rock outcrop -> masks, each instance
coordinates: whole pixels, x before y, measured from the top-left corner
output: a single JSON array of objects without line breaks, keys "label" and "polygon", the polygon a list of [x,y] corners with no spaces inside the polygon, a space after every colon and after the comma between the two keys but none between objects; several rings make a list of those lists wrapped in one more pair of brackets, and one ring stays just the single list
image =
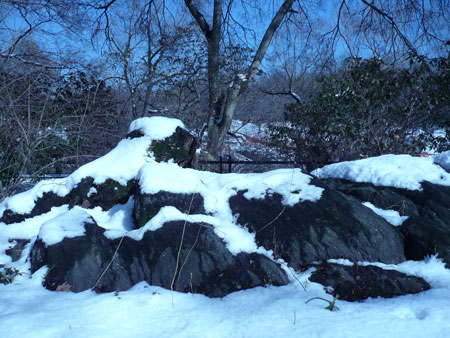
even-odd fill
[{"label": "rock outcrop", "polygon": [[152,285],[160,286],[177,291],[199,293],[213,297],[221,297],[231,292],[269,284],[278,286],[287,284],[289,280],[281,266],[263,255],[255,253],[241,253],[234,255],[228,250],[223,240],[214,233],[213,226],[208,224],[195,224],[186,222],[169,222],[156,231],[146,231],[142,238],[138,240],[126,236],[122,238],[111,240],[104,236],[104,229],[98,226],[93,219],[84,224],[85,235],[69,238],[52,245],[46,245],[42,238],[38,238],[31,252],[32,273],[46,264],[50,268],[43,283],[53,291],[64,286],[74,292],[78,292],[91,289],[101,292],[120,291],[129,289],[138,282],[145,281]]},{"label": "rock outcrop", "polygon": [[427,256],[436,254],[446,262],[446,266],[450,268],[450,187],[422,182],[422,190],[411,190],[388,187],[376,186],[366,183],[358,183],[341,180],[327,180],[327,184],[348,195],[356,197],[359,201],[364,202],[368,201],[377,207],[383,209],[390,209],[398,211],[403,216],[409,216],[399,229],[404,233],[405,239],[405,258],[412,260],[421,260]]},{"label": "rock outcrop", "polygon": [[140,228],[143,226],[161,210],[164,206],[172,206],[184,213],[189,214],[205,214],[204,203],[202,196],[199,194],[189,195],[191,194],[178,194],[165,191],[161,191],[155,194],[146,194],[141,192],[138,187],[134,196],[134,211],[135,227]]},{"label": "rock outcrop", "polygon": [[237,218],[237,222],[250,230],[255,236],[257,244],[273,251],[275,256],[283,259],[291,266],[298,270],[304,269],[313,262],[333,258],[344,258],[354,261],[375,261],[387,263],[399,263],[405,260],[403,249],[403,237],[401,233],[383,219],[361,204],[357,199],[345,195],[328,187],[315,179],[310,183],[325,189],[319,201],[315,202],[305,201],[297,204],[292,207],[284,207],[281,202],[281,196],[276,194],[266,196],[265,200],[247,200],[242,191],[230,199],[230,207]]},{"label": "rock outcrop", "polygon": [[[342,299],[352,301],[373,297],[392,297],[428,289],[429,285],[421,278],[358,263],[363,262],[400,263],[408,259],[420,260],[428,255],[437,253],[450,266],[450,187],[423,182],[421,191],[384,187],[333,179],[320,180],[304,174],[298,169],[246,176],[203,173],[187,168],[193,165],[198,141],[182,128],[181,120],[137,120],[126,139],[113,151],[89,167],[82,167],[65,181],[38,187],[26,195],[26,207],[20,204],[20,196],[1,205],[2,214],[0,220],[6,226],[20,227],[20,222],[41,215],[43,220],[29,237],[11,237],[4,252],[15,262],[35,239],[29,258],[33,273],[45,265],[49,269],[44,282],[48,289],[78,292],[89,289],[101,292],[126,290],[142,281],[176,291],[199,293],[212,297],[221,297],[235,291],[266,285],[280,286],[290,282],[286,267],[299,272],[315,266],[310,280],[322,284]],[[394,226],[360,202],[370,202],[379,208],[396,210],[409,218],[399,227]],[[327,263],[331,259],[346,259],[355,264],[351,266]]]},{"label": "rock outcrop", "polygon": [[[50,211],[52,207],[68,204],[71,208],[76,205],[87,208],[93,208],[99,205],[102,209],[107,210],[119,203],[126,203],[132,193],[136,183],[133,178],[124,184],[119,183],[113,179],[109,179],[99,184],[94,184],[94,177],[85,177],[78,182],[66,195],[61,196],[52,191],[44,192],[42,196],[38,197],[31,212],[22,214],[9,209],[6,209],[0,218],[0,222],[7,224],[22,222],[26,219],[46,213]],[[154,154],[156,161],[172,161],[185,168],[192,167],[195,160],[196,151],[199,146],[198,140],[187,131],[179,127],[177,127],[172,135],[162,140],[153,140],[148,148],[148,152]],[[132,131],[127,137],[131,139],[145,136],[144,132],[138,129]]]}]

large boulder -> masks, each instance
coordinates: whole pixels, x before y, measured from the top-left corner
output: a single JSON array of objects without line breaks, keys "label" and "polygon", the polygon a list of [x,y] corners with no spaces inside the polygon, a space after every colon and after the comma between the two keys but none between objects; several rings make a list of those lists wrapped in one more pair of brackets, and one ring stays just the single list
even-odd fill
[{"label": "large boulder", "polygon": [[265,199],[247,199],[242,191],[230,199],[230,206],[239,223],[255,234],[257,244],[273,251],[275,256],[283,259],[291,266],[299,270],[303,269],[315,261],[325,260],[331,258],[344,258],[353,261],[375,261],[387,263],[398,263],[405,260],[402,234],[383,219],[364,206],[355,198],[347,196],[331,188],[317,180],[312,180],[311,184],[324,188],[321,198],[316,202],[304,201],[292,206],[284,206],[281,202],[281,196],[277,194],[267,195]]},{"label": "large boulder", "polygon": [[346,194],[356,197],[359,201],[364,202],[368,201],[377,207],[383,209],[389,209],[397,211],[403,216],[409,216],[399,229],[405,234],[405,255],[407,259],[420,260],[429,255],[437,254],[446,262],[446,266],[450,268],[450,187],[431,183],[426,181],[421,183],[422,190],[412,190],[389,187],[375,186],[368,183],[357,183],[343,180],[331,179],[326,183]]},{"label": "large boulder", "polygon": [[317,265],[309,280],[324,285],[327,292],[342,300],[351,301],[358,301],[366,299],[379,297],[390,298],[407,294],[415,294],[430,289],[430,285],[420,277],[412,276],[393,270],[387,270],[376,266],[355,264],[351,265],[345,265],[323,262]]},{"label": "large boulder", "polygon": [[[103,234],[105,230],[98,226],[91,218],[83,224],[85,235],[66,238],[59,242],[47,245],[44,238],[38,238],[31,252],[31,261],[32,273],[44,265],[50,267],[45,279],[45,286],[52,290],[64,288],[76,292],[91,289],[102,292],[127,290],[140,281],[178,291],[198,293],[213,297],[225,296],[231,292],[264,285],[283,285],[289,282],[285,272],[279,265],[263,255],[255,253],[240,253],[233,255],[227,248],[223,240],[215,234],[213,227],[208,224],[197,224],[186,222],[168,222],[155,231],[146,231],[139,240],[128,237],[109,239]],[[64,223],[64,217],[60,217],[60,222]]]}]

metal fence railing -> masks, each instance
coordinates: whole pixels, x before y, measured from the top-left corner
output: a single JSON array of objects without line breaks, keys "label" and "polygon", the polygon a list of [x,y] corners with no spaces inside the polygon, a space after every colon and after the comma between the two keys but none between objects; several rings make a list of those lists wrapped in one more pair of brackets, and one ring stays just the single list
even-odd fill
[{"label": "metal fence railing", "polygon": [[330,162],[303,162],[287,161],[265,160],[254,161],[248,160],[241,160],[233,159],[231,155],[224,158],[222,155],[218,160],[213,161],[201,159],[197,160],[197,169],[202,170],[214,171],[221,173],[244,172],[246,173],[251,172],[261,172],[283,168],[298,168],[302,169],[309,168],[313,165],[317,167],[331,164]]}]

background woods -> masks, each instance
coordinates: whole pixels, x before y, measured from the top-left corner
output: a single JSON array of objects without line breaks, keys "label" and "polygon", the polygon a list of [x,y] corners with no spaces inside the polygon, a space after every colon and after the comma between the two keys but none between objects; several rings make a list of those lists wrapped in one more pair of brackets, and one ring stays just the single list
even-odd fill
[{"label": "background woods", "polygon": [[447,0],[380,1],[268,1],[228,0],[198,1],[190,0],[74,1],[58,0],[29,2],[7,0],[0,3],[0,200],[12,193],[23,180],[36,174],[68,172],[111,149],[126,132],[125,128],[133,118],[155,114],[181,118],[191,130],[203,135],[205,157],[218,158],[227,137],[243,137],[232,125],[233,119],[257,123],[274,123],[271,136],[278,153],[285,152],[291,159],[316,163],[351,159],[385,153],[419,153],[430,149],[439,150],[448,149],[450,130],[449,111],[450,61],[450,4]]}]

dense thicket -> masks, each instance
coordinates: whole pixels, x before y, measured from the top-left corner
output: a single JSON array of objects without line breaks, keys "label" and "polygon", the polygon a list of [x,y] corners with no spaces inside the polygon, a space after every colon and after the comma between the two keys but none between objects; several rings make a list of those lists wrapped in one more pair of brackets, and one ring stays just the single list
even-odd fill
[{"label": "dense thicket", "polygon": [[92,71],[76,71],[64,74],[54,66],[32,65],[25,67],[22,63],[16,64],[12,61],[3,63],[0,70],[0,199],[9,194],[26,178],[51,173],[69,172],[104,153],[113,147],[124,133],[119,131],[127,126],[128,122],[123,123],[121,116],[118,112],[117,93],[109,87]]},{"label": "dense thicket", "polygon": [[450,143],[450,55],[429,60],[419,57],[411,56],[407,65],[394,67],[377,58],[365,59],[355,58],[347,59],[342,68],[331,74],[317,77],[315,94],[303,103],[298,103],[287,106],[285,115],[288,126],[274,128],[273,137],[284,146],[291,141],[297,162],[317,162],[311,166],[318,165],[322,162],[333,162],[389,153],[410,153],[417,154],[432,149],[436,151],[448,150]]}]

